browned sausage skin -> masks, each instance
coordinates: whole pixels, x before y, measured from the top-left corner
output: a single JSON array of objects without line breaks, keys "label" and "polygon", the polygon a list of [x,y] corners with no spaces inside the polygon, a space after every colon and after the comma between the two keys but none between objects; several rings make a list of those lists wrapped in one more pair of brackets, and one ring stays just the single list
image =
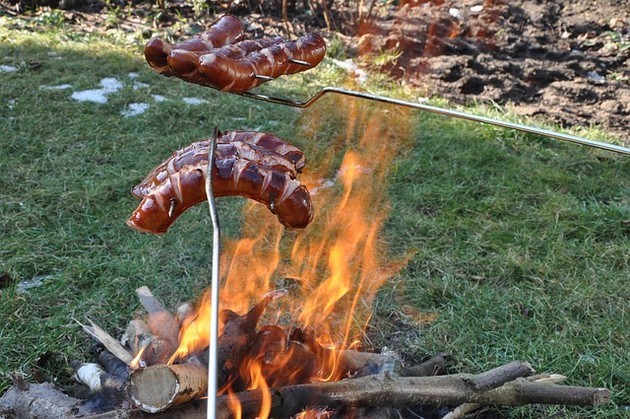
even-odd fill
[{"label": "browned sausage skin", "polygon": [[152,38],[145,47],[145,58],[152,68],[161,74],[169,76],[173,75],[167,64],[167,58],[170,52],[175,49],[190,51],[209,51],[232,43],[241,41],[244,37],[243,27],[239,19],[231,15],[224,15],[214,22],[207,31],[181,43],[172,45],[158,38]]},{"label": "browned sausage skin", "polygon": [[213,24],[207,32],[190,40],[178,44],[172,45],[158,38],[151,39],[145,48],[145,56],[150,65],[158,72],[167,76],[175,76],[189,82],[235,93],[242,93],[283,75],[293,74],[313,68],[321,62],[326,52],[326,43],[320,35],[312,33],[293,41],[286,41],[280,37],[242,41],[243,33],[242,26],[236,17],[226,15]]},{"label": "browned sausage skin", "polygon": [[[216,197],[237,195],[253,199],[264,204],[275,214],[283,225],[290,228],[304,228],[312,220],[313,210],[309,192],[295,177],[304,165],[304,157],[300,150],[269,134],[244,131],[233,131],[219,135],[213,171],[213,191]],[[140,231],[158,234],[165,233],[173,222],[187,209],[194,205],[206,200],[205,187],[205,177],[210,140],[204,140],[192,144],[178,151],[156,168],[138,185],[133,190],[133,194],[143,200],[127,221],[129,226]]]},{"label": "browned sausage skin", "polygon": [[[236,59],[210,51],[200,56],[197,65],[198,70],[208,86],[224,91],[241,93],[254,88],[267,81],[284,75],[293,74],[313,68],[320,63],[326,52],[325,40],[320,36],[314,33],[303,36],[297,40],[280,43],[246,54],[244,58]],[[168,58],[169,64],[177,54],[177,50],[173,50]],[[307,64],[296,64],[296,60]]]}]

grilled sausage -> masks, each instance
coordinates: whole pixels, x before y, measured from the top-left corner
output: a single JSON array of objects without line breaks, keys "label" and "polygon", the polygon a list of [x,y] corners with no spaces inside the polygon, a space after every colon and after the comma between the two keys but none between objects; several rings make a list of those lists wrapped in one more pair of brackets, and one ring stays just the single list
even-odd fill
[{"label": "grilled sausage", "polygon": [[279,76],[298,73],[314,67],[320,63],[326,52],[325,40],[318,34],[308,34],[294,41],[286,41],[280,37],[267,39],[242,41],[243,33],[242,26],[236,17],[226,15],[217,21],[205,34],[179,44],[172,45],[158,38],[151,39],[145,48],[145,56],[150,65],[161,74],[169,76],[173,75],[189,82],[202,85],[229,92],[240,93],[247,91]]},{"label": "grilled sausage", "polygon": [[168,76],[174,75],[167,65],[167,58],[170,52],[174,49],[190,51],[209,51],[236,42],[241,41],[244,37],[243,27],[239,19],[231,15],[224,15],[212,24],[207,31],[181,43],[172,45],[158,38],[152,38],[145,47],[145,57],[150,66],[159,73]]},{"label": "grilled sausage", "polygon": [[[191,82],[224,91],[240,93],[253,89],[261,84],[284,75],[293,74],[307,70],[314,67],[321,62],[326,52],[325,42],[322,37],[316,34],[308,34],[294,41],[277,42],[267,47],[230,56],[219,49],[201,53],[176,49],[172,50],[167,59],[168,66],[176,76]],[[240,44],[233,44],[232,48],[238,48]]]},{"label": "grilled sausage", "polygon": [[[290,228],[304,228],[312,220],[313,210],[309,192],[295,177],[304,166],[305,160],[300,150],[269,134],[244,131],[233,131],[219,135],[213,171],[213,192],[216,197],[237,195],[247,197],[265,204],[278,218],[283,225]],[[165,233],[173,222],[187,209],[194,205],[206,200],[205,178],[210,140],[204,140],[192,144],[176,152],[168,159],[151,171],[147,177],[133,189],[132,193],[143,200],[126,222],[131,227],[141,231],[158,234]]]}]

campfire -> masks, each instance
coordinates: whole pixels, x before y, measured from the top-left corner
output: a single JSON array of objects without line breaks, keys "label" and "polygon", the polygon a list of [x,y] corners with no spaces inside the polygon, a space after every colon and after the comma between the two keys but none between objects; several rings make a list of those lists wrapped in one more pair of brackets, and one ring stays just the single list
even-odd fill
[{"label": "campfire", "polygon": [[[335,382],[363,371],[379,372],[395,364],[393,356],[358,352],[364,331],[371,314],[371,304],[380,286],[403,266],[404,260],[391,261],[384,258],[379,235],[387,207],[384,195],[384,182],[393,157],[404,140],[404,136],[387,132],[380,115],[374,115],[367,121],[356,120],[368,126],[355,150],[347,152],[339,164],[334,161],[318,162],[317,169],[300,174],[299,178],[308,188],[317,214],[307,229],[288,232],[264,206],[252,202],[246,206],[243,238],[226,243],[222,256],[222,275],[220,324],[218,385],[232,415],[239,411],[245,416],[268,417],[273,403],[271,389],[301,384]],[[135,319],[130,322],[123,342],[132,349],[131,398],[142,409],[153,412],[164,410],[183,401],[205,395],[207,387],[208,333],[211,317],[208,290],[193,311],[188,304],[169,313],[145,287],[138,290],[140,301],[148,314],[145,320]],[[244,408],[239,395],[248,390],[259,390],[259,411],[253,412]],[[170,391],[177,386],[168,384],[169,391],[162,393],[165,382],[179,383],[177,394]],[[390,138],[389,142],[375,142],[373,138]]]},{"label": "campfire", "polygon": [[[302,152],[285,141],[264,133],[231,131],[219,135],[213,167],[210,144],[203,140],[179,151],[157,168],[133,191],[143,201],[127,223],[138,230],[162,234],[188,207],[206,200],[203,183],[214,172],[220,195],[241,195],[252,199],[246,203],[242,238],[225,241],[221,256],[221,276],[217,371],[210,371],[219,388],[215,417],[274,417],[391,416],[394,408],[425,409],[426,416],[444,413],[457,418],[486,404],[519,405],[530,403],[593,405],[609,401],[608,390],[554,385],[565,378],[556,374],[536,374],[529,363],[517,361],[477,375],[447,373],[444,353],[417,365],[407,365],[394,353],[361,351],[376,292],[405,265],[405,256],[389,259],[380,231],[389,211],[384,189],[393,160],[406,145],[406,111],[364,109],[355,101],[338,106],[350,115],[346,134],[340,133],[328,147],[328,156],[315,156],[303,172]],[[81,325],[98,343],[98,363],[76,363],[76,378],[93,392],[83,401],[68,402],[68,397],[48,388],[45,398],[51,401],[41,417],[78,416],[117,417],[123,415],[168,417],[205,415],[209,384],[208,379],[211,311],[209,289],[198,300],[169,309],[146,287],[138,287],[137,294],[145,313],[130,320],[122,338],[114,338],[91,320]],[[322,53],[306,50],[309,42],[290,44],[282,40],[238,45],[245,40],[231,16],[202,36],[176,48],[161,41],[152,41],[147,59],[157,71],[199,84],[229,90],[230,83],[221,77],[217,80],[203,67],[216,62],[206,57],[208,42],[220,40],[236,44],[218,55],[224,58],[239,55],[255,63],[257,50],[266,60],[283,60],[285,73],[297,72],[299,66],[312,67],[317,63],[306,61]],[[32,412],[42,394],[16,385],[16,392]],[[269,74],[256,74],[254,86],[276,76],[273,64]],[[238,88],[248,87],[243,79],[237,79]],[[321,125],[314,112],[312,127]],[[179,51],[166,59],[160,54]],[[260,48],[278,48],[260,53]]]}]

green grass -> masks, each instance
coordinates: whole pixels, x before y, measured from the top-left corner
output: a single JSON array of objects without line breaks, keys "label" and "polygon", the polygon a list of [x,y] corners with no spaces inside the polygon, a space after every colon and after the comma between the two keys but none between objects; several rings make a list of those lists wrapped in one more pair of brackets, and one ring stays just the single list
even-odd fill
[{"label": "green grass", "polygon": [[[90,342],[72,319],[92,318],[114,335],[120,334],[138,306],[133,290],[145,284],[170,305],[193,298],[209,283],[210,222],[202,205],[177,222],[177,228],[160,238],[134,233],[123,222],[137,204],[128,191],[171,151],[209,135],[215,124],[222,129],[260,129],[287,138],[317,159],[330,152],[331,138],[345,133],[348,122],[338,107],[345,102],[326,99],[312,109],[300,111],[223,94],[153,74],[141,57],[141,36],[101,38],[85,36],[64,28],[48,31],[20,28],[0,20],[0,64],[18,66],[16,73],[0,73],[0,269],[14,281],[0,290],[0,339],[0,394],[10,386],[9,373],[19,370],[31,379],[47,378],[66,386],[71,380],[70,361],[87,359]],[[382,239],[392,257],[414,252],[408,264],[384,289],[375,305],[377,315],[369,332],[374,347],[388,345],[411,360],[449,351],[452,371],[478,372],[517,359],[529,361],[538,370],[567,374],[569,384],[607,387],[613,391],[613,405],[595,409],[531,407],[508,411],[515,417],[623,417],[630,404],[629,290],[630,162],[627,157],[429,114],[409,113],[411,146],[401,152],[390,171],[390,212]],[[321,69],[262,90],[306,97],[320,86],[343,84],[344,73],[325,65]],[[68,98],[73,90],[96,88],[103,77],[118,77],[125,86],[105,104],[80,103]],[[237,236],[241,222],[239,198],[218,201],[225,235]],[[132,102],[150,102],[151,108],[141,116],[123,119],[119,112]],[[392,85],[377,79],[369,89],[409,98],[417,93],[407,89],[386,90]],[[39,276],[46,278],[41,286],[18,293],[17,284]],[[208,100],[204,106],[183,105],[180,99],[190,95]],[[407,308],[430,315],[431,322],[417,322]],[[150,87],[133,90],[130,71]],[[596,139],[614,140],[593,129],[579,133]],[[38,86],[72,84],[72,90],[41,90]],[[150,94],[162,95],[170,99],[157,105]],[[365,106],[362,112],[375,112],[375,106]],[[474,109],[496,115],[495,110]]]}]

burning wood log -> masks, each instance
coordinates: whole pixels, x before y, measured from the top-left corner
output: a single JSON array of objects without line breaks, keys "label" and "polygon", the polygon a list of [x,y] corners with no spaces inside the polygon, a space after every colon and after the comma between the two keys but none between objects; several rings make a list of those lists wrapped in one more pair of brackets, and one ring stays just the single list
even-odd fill
[{"label": "burning wood log", "polygon": [[156,365],[134,371],[130,377],[129,394],[134,404],[142,410],[151,413],[161,412],[173,406],[202,397],[206,396],[208,386],[207,375],[207,366],[194,362],[189,362],[185,364],[171,365]]},{"label": "burning wood log", "polygon": [[269,295],[249,310],[249,312],[241,316],[229,310],[223,310],[221,313],[221,320],[224,324],[223,332],[218,341],[218,365],[219,369],[217,379],[218,387],[223,388],[231,378],[233,380],[244,355],[255,339],[257,334],[256,328],[259,320],[269,303],[274,299],[274,295]]},{"label": "burning wood log", "polygon": [[[200,359],[176,365],[156,365],[136,370],[130,377],[130,394],[133,402],[142,410],[148,412],[159,412],[168,408],[205,395],[208,387],[207,372],[207,351]],[[256,328],[258,321],[269,303],[275,296],[269,295],[257,304],[247,313],[241,316],[229,310],[221,311],[221,319],[224,323],[223,332],[219,339],[219,369],[217,379],[220,388],[236,380],[241,360],[254,341],[257,335]]]}]

